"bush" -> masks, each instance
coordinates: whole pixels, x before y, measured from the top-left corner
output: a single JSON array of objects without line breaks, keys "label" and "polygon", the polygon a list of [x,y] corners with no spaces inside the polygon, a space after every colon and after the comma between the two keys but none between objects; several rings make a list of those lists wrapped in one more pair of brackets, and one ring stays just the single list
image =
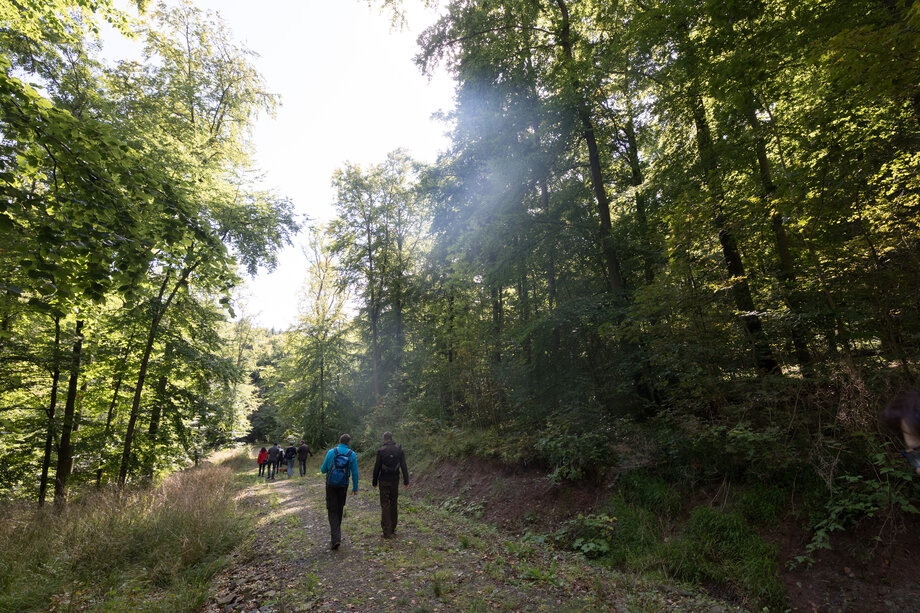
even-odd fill
[{"label": "bush", "polygon": [[552,427],[545,435],[538,439],[536,449],[541,459],[551,468],[550,479],[557,483],[566,480],[573,481],[588,478],[597,478],[603,474],[603,469],[615,465],[617,458],[609,444],[608,436],[601,432],[594,431],[581,434],[570,434]]},{"label": "bush", "polygon": [[589,558],[595,559],[609,554],[617,530],[616,518],[605,514],[593,514],[585,516],[580,514],[574,519],[567,521],[553,536],[555,541],[562,544],[567,548],[583,554]]},{"label": "bush", "polygon": [[641,572],[653,567],[662,535],[661,523],[655,515],[647,510],[630,504],[620,495],[609,501],[602,513],[579,516],[564,523],[551,537],[552,542],[559,547],[578,552],[607,565],[623,569]]},{"label": "bush", "polygon": [[818,549],[830,549],[830,533],[854,525],[864,518],[871,518],[880,512],[890,514],[894,512],[916,515],[920,513],[915,501],[920,499],[920,487],[913,473],[904,466],[902,461],[891,454],[880,452],[872,455],[872,463],[876,473],[871,477],[855,474],[841,474],[833,481],[834,486],[821,511],[813,513],[812,529],[813,537],[806,549],[806,554],[797,561],[810,561],[811,554]]}]

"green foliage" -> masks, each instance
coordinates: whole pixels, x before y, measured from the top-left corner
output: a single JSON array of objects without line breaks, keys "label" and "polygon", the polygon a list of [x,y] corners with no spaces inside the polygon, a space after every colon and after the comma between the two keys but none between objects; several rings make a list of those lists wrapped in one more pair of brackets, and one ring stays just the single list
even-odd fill
[{"label": "green foliage", "polygon": [[734,502],[734,507],[751,525],[768,527],[773,525],[785,515],[791,498],[788,488],[780,484],[761,481],[754,481],[737,493]]},{"label": "green foliage", "polygon": [[244,416],[254,408],[253,389],[241,379],[248,341],[240,326],[232,332],[224,328],[240,267],[253,274],[260,266],[273,267],[277,251],[297,228],[289,201],[251,187],[247,132],[259,111],[271,111],[273,101],[250,61],[252,53],[234,42],[220,20],[183,2],[179,7],[157,6],[142,27],[149,62],[105,66],[93,56],[94,44],[84,36],[95,31],[100,17],[128,32],[126,17],[109,2],[68,2],[0,4],[0,131],[4,136],[0,148],[0,322],[0,403],[11,408],[11,430],[0,433],[0,448],[15,451],[2,487],[5,496],[46,498],[47,484],[57,481],[55,500],[62,503],[68,484],[134,476],[149,480],[199,457],[205,447],[224,445],[240,435]]},{"label": "green foliage", "polygon": [[579,514],[575,519],[569,520],[558,530],[554,533],[553,538],[558,542],[567,542],[572,550],[579,552],[590,558],[598,558],[609,554],[611,550],[611,544],[619,527],[616,518],[605,514],[584,516]]},{"label": "green foliage", "polygon": [[812,540],[806,548],[805,555],[798,557],[798,561],[809,561],[812,553],[819,549],[829,549],[832,532],[844,530],[858,523],[881,513],[897,512],[914,515],[920,514],[916,501],[920,492],[920,486],[916,482],[915,476],[905,469],[898,458],[892,464],[893,454],[878,452],[871,457],[875,474],[868,476],[860,474],[844,474],[838,475],[823,507],[814,514],[815,521],[811,528],[813,532]]},{"label": "green foliage", "polygon": [[449,427],[431,420],[414,420],[406,423],[406,428],[410,434],[411,440],[422,456],[448,460],[474,457],[486,459],[494,459],[499,457],[507,439],[493,429]]},{"label": "green foliage", "polygon": [[596,559],[603,564],[644,573],[656,568],[662,540],[667,529],[667,524],[661,517],[649,510],[627,501],[621,496],[614,496],[604,506],[604,512],[585,516],[579,516],[566,522],[550,536],[551,542],[562,548],[579,552]]},{"label": "green foliage", "polygon": [[536,449],[540,458],[552,468],[550,478],[557,483],[567,479],[571,481],[589,478],[599,478],[607,467],[615,465],[617,457],[608,444],[609,440],[603,433],[594,431],[582,434],[570,434],[558,429],[551,429],[537,440]]}]

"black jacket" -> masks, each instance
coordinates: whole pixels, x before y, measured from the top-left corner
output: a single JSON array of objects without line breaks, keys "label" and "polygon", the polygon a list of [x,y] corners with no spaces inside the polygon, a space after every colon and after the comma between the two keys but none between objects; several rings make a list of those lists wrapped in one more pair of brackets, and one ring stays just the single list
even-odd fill
[{"label": "black jacket", "polygon": [[401,447],[394,442],[390,441],[385,443],[377,451],[373,475],[372,485],[376,486],[378,481],[395,482],[399,481],[400,469],[402,472],[404,485],[409,485],[408,471],[404,453]]},{"label": "black jacket", "polygon": [[308,457],[313,455],[311,450],[309,446],[305,443],[298,448],[298,459],[301,461],[305,461]]}]

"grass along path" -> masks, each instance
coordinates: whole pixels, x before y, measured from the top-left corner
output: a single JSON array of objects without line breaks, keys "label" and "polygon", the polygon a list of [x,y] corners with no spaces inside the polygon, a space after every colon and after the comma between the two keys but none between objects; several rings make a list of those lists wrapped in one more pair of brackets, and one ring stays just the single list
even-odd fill
[{"label": "grass along path", "polygon": [[326,517],[323,479],[315,474],[267,483],[251,473],[240,476],[246,486],[243,496],[253,511],[254,523],[252,536],[233,554],[234,560],[212,583],[212,595],[199,612],[257,611],[264,613],[299,611],[410,611],[416,613],[442,611],[683,611],[721,613],[738,610],[687,589],[659,584],[592,565],[582,557],[501,533],[494,527],[424,503],[421,492],[401,490],[399,527],[393,540],[381,538],[378,493],[370,487],[348,497],[343,524],[343,540],[340,550],[328,551],[329,529]]}]

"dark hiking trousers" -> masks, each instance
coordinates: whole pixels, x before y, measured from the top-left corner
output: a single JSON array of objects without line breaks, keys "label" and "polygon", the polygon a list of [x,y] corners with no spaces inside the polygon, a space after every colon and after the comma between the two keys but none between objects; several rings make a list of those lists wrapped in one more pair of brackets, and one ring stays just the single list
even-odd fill
[{"label": "dark hiking trousers", "polygon": [[331,544],[334,546],[341,542],[341,524],[347,496],[347,487],[341,487],[331,486],[326,484],[326,503],[328,516],[331,532]]},{"label": "dark hiking trousers", "polygon": [[384,537],[390,537],[394,533],[398,520],[398,504],[399,481],[385,481],[381,480],[378,484],[380,493],[381,513],[381,526]]},{"label": "dark hiking trousers", "polygon": [[306,459],[302,459],[304,460],[299,460],[299,466],[300,476],[304,476],[305,475],[307,471],[306,464]]}]

